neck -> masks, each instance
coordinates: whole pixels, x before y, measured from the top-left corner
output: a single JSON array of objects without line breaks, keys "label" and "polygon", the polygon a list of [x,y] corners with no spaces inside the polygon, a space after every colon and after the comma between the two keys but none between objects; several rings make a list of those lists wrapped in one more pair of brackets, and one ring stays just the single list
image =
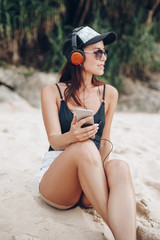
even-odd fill
[{"label": "neck", "polygon": [[83,71],[82,74],[83,80],[84,78],[84,83],[86,88],[89,89],[93,86],[92,83],[92,79],[93,75],[94,74],[90,73]]}]

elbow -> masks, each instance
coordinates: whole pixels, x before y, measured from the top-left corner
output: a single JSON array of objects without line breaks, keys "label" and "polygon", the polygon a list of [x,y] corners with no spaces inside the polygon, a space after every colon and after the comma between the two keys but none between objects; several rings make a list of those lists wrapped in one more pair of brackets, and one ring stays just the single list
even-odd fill
[{"label": "elbow", "polygon": [[61,141],[60,142],[58,138],[57,140],[57,136],[59,135],[52,135],[48,137],[48,139],[49,143],[53,150],[54,148],[55,151],[59,151],[64,150],[64,146],[62,146]]},{"label": "elbow", "polygon": [[55,151],[58,151],[63,150],[54,145],[50,144],[51,148]]},{"label": "elbow", "polygon": [[48,137],[48,141],[49,143],[53,150],[54,149],[56,151],[60,150],[58,146],[56,146],[58,145],[54,143],[56,142],[54,139],[54,135]]}]

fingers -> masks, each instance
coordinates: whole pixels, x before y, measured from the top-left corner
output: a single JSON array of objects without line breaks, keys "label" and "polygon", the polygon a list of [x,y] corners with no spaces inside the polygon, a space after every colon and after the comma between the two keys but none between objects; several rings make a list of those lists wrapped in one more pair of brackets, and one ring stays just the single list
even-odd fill
[{"label": "fingers", "polygon": [[[77,122],[76,117],[74,114],[73,119],[71,124],[71,128],[70,131],[72,135],[74,143],[75,142],[80,141],[84,141],[90,138],[94,138],[94,137],[98,130],[99,126],[99,124],[92,124],[93,118],[94,117],[88,117]],[[82,126],[85,124],[90,126],[84,126],[86,127]]]},{"label": "fingers", "polygon": [[82,135],[82,141],[84,141],[90,138],[93,138],[97,132],[99,128],[99,124],[94,124],[94,125],[87,127],[83,128]]},{"label": "fingers", "polygon": [[97,132],[99,128],[99,124],[93,124],[93,125],[82,128],[82,133],[87,133],[85,134],[89,133],[88,134],[91,132],[97,131],[95,132]]},{"label": "fingers", "polygon": [[89,123],[90,123],[91,126],[93,123],[93,117],[87,117],[83,119],[79,121],[78,121],[77,125],[79,126],[77,127],[82,127],[82,125]]}]

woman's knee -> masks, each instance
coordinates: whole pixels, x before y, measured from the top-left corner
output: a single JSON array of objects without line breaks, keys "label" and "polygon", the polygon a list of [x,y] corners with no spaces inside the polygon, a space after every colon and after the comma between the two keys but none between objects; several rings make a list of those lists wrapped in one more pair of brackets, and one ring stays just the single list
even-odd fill
[{"label": "woman's knee", "polygon": [[94,143],[90,140],[82,142],[80,142],[73,144],[72,148],[73,152],[73,156],[75,157],[75,161],[77,161],[79,163],[83,163],[83,162],[87,163],[88,162],[92,164],[99,164],[101,163],[101,159],[100,154],[97,148]]},{"label": "woman's knee", "polygon": [[105,169],[106,174],[109,186],[113,185],[114,184],[123,184],[130,183],[131,179],[130,171],[128,163],[122,160],[118,160],[117,159],[113,160],[106,162],[104,167]]}]

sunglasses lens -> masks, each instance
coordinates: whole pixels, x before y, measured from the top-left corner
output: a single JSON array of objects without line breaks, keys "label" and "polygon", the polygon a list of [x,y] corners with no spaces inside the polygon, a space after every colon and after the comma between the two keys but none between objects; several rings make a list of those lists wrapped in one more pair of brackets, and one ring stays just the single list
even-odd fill
[{"label": "sunglasses lens", "polygon": [[104,54],[105,58],[106,56],[107,58],[108,50],[105,50],[105,52],[101,51],[103,50],[99,50],[95,52],[96,55],[96,59],[99,60],[101,59],[103,54]]},{"label": "sunglasses lens", "polygon": [[96,53],[96,59],[99,60],[101,59],[103,52],[102,50],[98,50]]}]

